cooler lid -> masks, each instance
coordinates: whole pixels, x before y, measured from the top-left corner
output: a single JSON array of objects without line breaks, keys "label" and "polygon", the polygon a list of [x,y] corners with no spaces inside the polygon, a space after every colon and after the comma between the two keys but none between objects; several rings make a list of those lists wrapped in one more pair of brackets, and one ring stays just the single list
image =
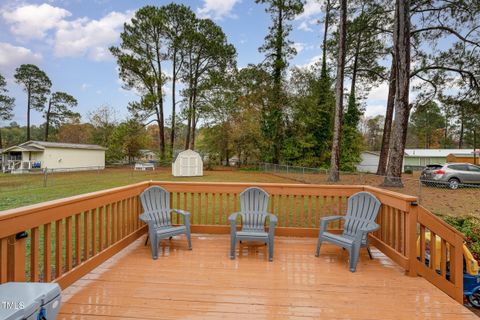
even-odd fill
[{"label": "cooler lid", "polygon": [[[21,320],[29,317],[38,312],[41,306],[39,301],[32,300],[28,302],[22,298],[8,297],[1,296],[0,299],[0,319],[9,320]],[[0,295],[4,293],[3,289],[0,288]]]},{"label": "cooler lid", "polygon": [[25,302],[25,304],[30,303],[32,301],[36,301],[42,306],[46,304],[57,297],[61,294],[61,289],[57,283],[39,283],[31,282],[33,283],[17,282],[11,282],[0,285],[0,301],[7,299],[14,299]]}]

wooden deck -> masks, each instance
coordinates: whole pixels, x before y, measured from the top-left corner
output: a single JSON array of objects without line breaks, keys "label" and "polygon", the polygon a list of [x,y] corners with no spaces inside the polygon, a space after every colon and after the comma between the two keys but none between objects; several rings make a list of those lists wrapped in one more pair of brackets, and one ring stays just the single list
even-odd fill
[{"label": "wooden deck", "polygon": [[238,319],[313,319],[478,319],[475,315],[421,277],[407,277],[405,271],[373,247],[374,260],[370,260],[364,250],[355,274],[348,272],[347,253],[338,248],[326,245],[322,247],[320,259],[313,256],[316,239],[276,237],[274,262],[268,263],[266,246],[241,246],[239,256],[233,261],[228,258],[229,239],[227,235],[193,235],[193,251],[186,250],[186,241],[184,237],[162,242],[159,259],[155,261],[151,259],[149,248],[144,246],[144,236],[127,248],[64,290],[60,319]]}]

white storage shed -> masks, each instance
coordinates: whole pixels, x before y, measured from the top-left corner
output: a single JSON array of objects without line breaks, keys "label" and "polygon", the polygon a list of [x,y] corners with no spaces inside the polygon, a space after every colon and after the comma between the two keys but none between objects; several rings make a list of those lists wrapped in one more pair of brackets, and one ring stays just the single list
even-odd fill
[{"label": "white storage shed", "polygon": [[188,149],[179,153],[172,164],[172,175],[181,177],[190,176],[203,176],[203,162],[200,154],[192,150]]}]

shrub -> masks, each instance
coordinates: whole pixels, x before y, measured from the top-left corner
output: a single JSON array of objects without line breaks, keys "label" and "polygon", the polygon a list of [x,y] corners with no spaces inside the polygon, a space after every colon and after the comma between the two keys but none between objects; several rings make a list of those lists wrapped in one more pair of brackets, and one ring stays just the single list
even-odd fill
[{"label": "shrub", "polygon": [[448,223],[464,234],[466,238],[466,244],[469,249],[472,253],[476,260],[480,262],[480,218],[475,216],[469,215],[464,216],[443,216],[443,219]]},{"label": "shrub", "polygon": [[405,172],[403,173],[408,174],[413,174],[413,170],[411,169],[407,169],[403,171]]}]

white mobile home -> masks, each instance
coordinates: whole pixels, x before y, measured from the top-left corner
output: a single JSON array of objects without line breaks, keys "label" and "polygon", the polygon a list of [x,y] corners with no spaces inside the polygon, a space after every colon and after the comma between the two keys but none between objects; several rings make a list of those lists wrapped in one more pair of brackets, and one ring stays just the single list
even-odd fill
[{"label": "white mobile home", "polygon": [[[444,164],[447,160],[447,156],[452,153],[465,154],[473,154],[473,149],[405,149],[403,166],[403,170],[422,170],[426,165],[433,164]],[[357,171],[375,173],[378,167],[380,152],[372,151],[365,151],[361,153],[361,162],[356,167]]]},{"label": "white mobile home", "polygon": [[105,168],[105,152],[106,148],[96,145],[49,142],[39,141],[29,141],[3,150],[3,172],[20,173],[46,169],[57,171],[67,171],[96,170]]}]

